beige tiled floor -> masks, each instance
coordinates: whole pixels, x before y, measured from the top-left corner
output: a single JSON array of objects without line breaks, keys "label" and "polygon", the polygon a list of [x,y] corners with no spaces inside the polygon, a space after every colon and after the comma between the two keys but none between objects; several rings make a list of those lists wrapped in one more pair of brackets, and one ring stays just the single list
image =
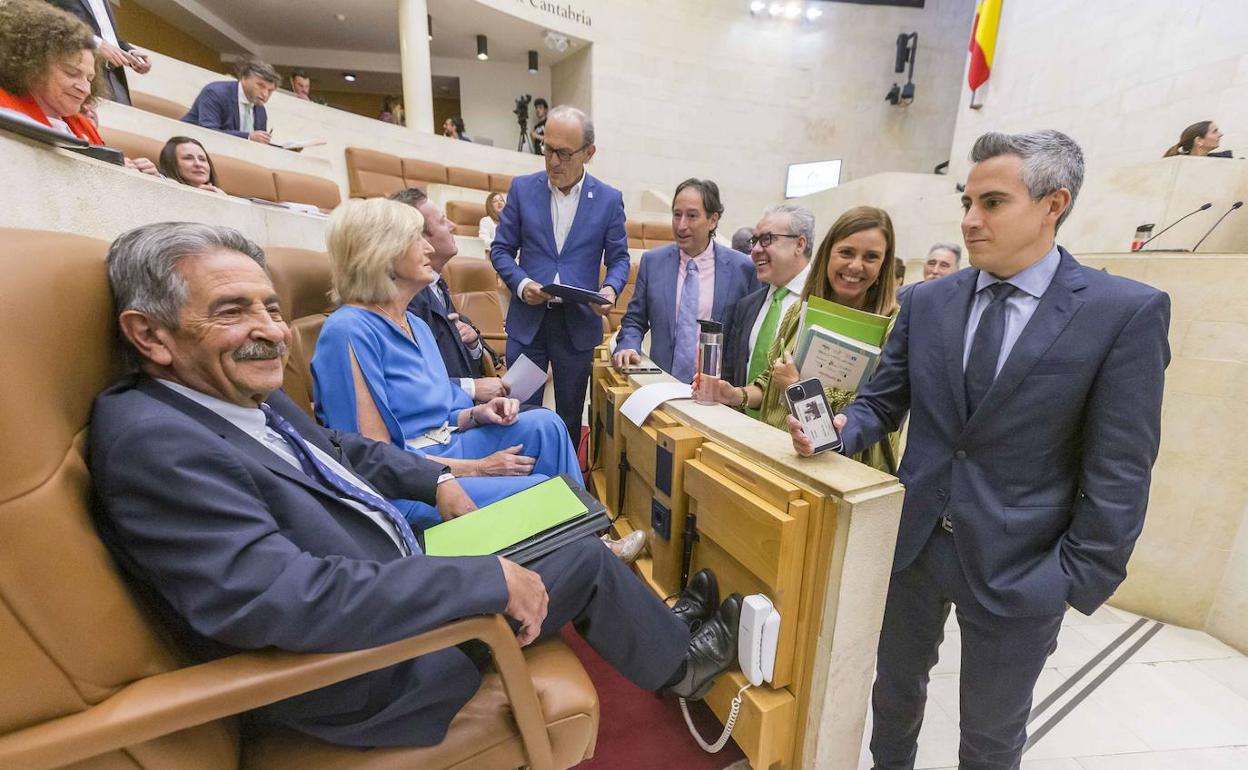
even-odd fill
[{"label": "beige tiled floor", "polygon": [[[1022,770],[1238,770],[1248,767],[1248,658],[1204,633],[1165,625],[1025,753]],[[959,636],[952,615],[938,665],[934,667],[916,767],[923,769],[957,767]],[[1089,618],[1072,610],[1063,623],[1057,648],[1036,685],[1036,705],[1140,619],[1132,614],[1105,606]],[[1030,724],[1034,733],[1154,625],[1151,620]],[[859,769],[871,768],[865,739]]]}]

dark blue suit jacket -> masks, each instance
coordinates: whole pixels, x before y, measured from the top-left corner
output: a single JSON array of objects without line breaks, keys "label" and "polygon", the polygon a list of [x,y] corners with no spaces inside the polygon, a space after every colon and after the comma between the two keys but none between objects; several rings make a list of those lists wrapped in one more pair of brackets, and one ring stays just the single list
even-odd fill
[{"label": "dark blue suit jacket", "polygon": [[728,308],[725,318],[725,337],[723,357],[722,378],[732,384],[738,386],[745,386],[751,352],[749,337],[754,323],[766,299],[769,285],[761,285]]},{"label": "dark blue suit jacket", "polygon": [[963,371],[964,331],[979,271],[971,267],[937,281],[916,284],[901,309],[874,376],[845,411],[844,453],[857,453],[896,429],[909,409],[909,434],[899,474],[906,490],[893,570],[906,568],[921,551],[942,512],[948,512],[965,576],[977,599],[991,612],[1009,617],[1061,613],[1068,603],[1088,615],[1107,599],[1125,577],[1126,564],[1143,525],[1152,469],[1158,451],[1164,370],[1171,358],[1168,345],[1169,297],[1154,288],[1082,266],[1062,248],[1058,271],[978,409],[968,420]]},{"label": "dark blue suit jacket", "polygon": [[[461,617],[504,610],[508,597],[497,558],[403,558],[389,537],[370,520],[218,415],[146,377],[129,377],[101,394],[96,400],[90,431],[89,461],[97,497],[97,517],[103,537],[121,563],[148,591],[155,608],[199,659],[220,657],[238,650],[270,647],[298,651],[341,651],[365,648],[409,637]],[[371,746],[439,743],[452,717],[479,687],[479,671],[464,653],[454,647],[265,707],[255,715],[340,744]],[[320,428],[279,390],[268,401],[302,436],[373,484],[384,497],[434,501],[441,465],[389,445]]]},{"label": "dark blue suit jacket", "polygon": [[[481,358],[473,358],[467,346],[463,341],[455,324],[447,318],[448,312],[443,310],[433,295],[436,285],[430,285],[415,296],[408,306],[408,310],[426,322],[433,334],[450,378],[454,380],[457,388],[459,378],[478,378],[484,376]],[[448,293],[449,313],[457,312]]]},{"label": "dark blue suit jacket", "polygon": [[[239,84],[237,80],[210,83],[205,85],[182,120],[206,128],[222,131],[244,139],[248,138],[248,134],[240,129],[238,93]],[[254,105],[253,110],[255,130],[262,131],[267,130],[267,111],[263,105]]]},{"label": "dark blue suit jacket", "polygon": [[[676,327],[676,288],[679,264],[679,247],[672,242],[642,255],[633,294],[617,335],[616,349],[640,350],[643,337],[647,331],[651,331],[650,358],[659,367],[670,373],[673,361]],[[714,242],[715,272],[715,286],[711,320],[722,321],[729,306],[758,286],[754,265],[748,256]]]},{"label": "dark blue suit jacket", "polygon": [[[623,201],[621,192],[585,173],[577,211],[562,252],[556,251],[547,174],[543,171],[513,179],[490,252],[491,261],[512,294],[506,322],[508,336],[525,345],[532,344],[547,308],[528,304],[519,298],[519,285],[526,276],[542,286],[552,282],[557,272],[562,284],[595,291],[610,285],[619,296],[628,280],[629,258]],[[589,351],[602,342],[603,322],[586,304],[572,303],[563,314],[576,350]],[[600,284],[600,266],[606,263],[606,280]]]}]

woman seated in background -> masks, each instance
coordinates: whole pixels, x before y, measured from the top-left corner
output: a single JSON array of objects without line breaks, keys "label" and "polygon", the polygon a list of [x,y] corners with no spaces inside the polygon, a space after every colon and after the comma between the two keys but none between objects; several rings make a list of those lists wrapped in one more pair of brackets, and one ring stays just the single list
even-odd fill
[{"label": "woman seated in background", "polygon": [[392,96],[387,96],[383,101],[383,107],[378,119],[384,122],[399,125],[405,125],[405,120],[403,106],[401,101],[398,97]]},{"label": "woman seated in background", "polygon": [[483,240],[487,255],[496,232],[497,225],[500,220],[501,212],[505,206],[506,200],[505,194],[500,192],[491,192],[487,198],[485,204],[486,216],[479,221],[479,237]]},{"label": "woman seated in background", "polygon": [[206,150],[198,140],[183,136],[175,136],[167,141],[159,155],[159,170],[163,176],[186,185],[211,192],[225,194],[219,187],[214,165]]},{"label": "woman seated in background", "polygon": [[1206,120],[1189,125],[1181,134],[1178,142],[1167,150],[1163,157],[1169,157],[1177,155],[1184,155],[1200,157],[1214,157],[1229,158],[1233,156],[1230,150],[1215,152],[1219,146],[1223,133],[1213,121]]},{"label": "woman seated in background", "polygon": [[[759,419],[775,427],[789,431],[791,418],[784,391],[800,379],[792,355],[798,343],[807,300],[813,295],[858,310],[891,317],[897,313],[895,266],[895,234],[889,214],[881,209],[863,206],[850,209],[838,218],[821,243],[813,261],[799,302],[791,306],[782,319],[767,356],[773,364],[746,387],[736,387],[725,381],[718,384],[717,400],[732,407],[760,409]],[[858,455],[855,459],[890,473],[896,473],[896,434]],[[853,391],[824,388],[834,414],[839,412],[856,396]]]},{"label": "woman seated in background", "polygon": [[98,76],[93,33],[86,25],[69,14],[39,0],[8,0],[0,4],[0,108],[19,113],[48,127],[99,146],[103,142],[94,124],[80,112],[89,96],[104,96],[104,79]]},{"label": "woman seated in background", "polygon": [[[476,406],[461,388],[452,386],[430,328],[406,309],[411,299],[435,279],[428,257],[431,248],[422,236],[424,218],[415,208],[382,198],[346,201],[333,212],[326,229],[335,298],[343,303],[324,323],[311,364],[317,417],[331,429],[354,432],[438,459],[448,466],[477,505],[485,505],[561,473],[582,484],[578,461],[563,423],[551,410],[539,409],[519,413],[519,401],[501,396]],[[427,528],[439,522],[437,510],[424,504],[404,500],[400,507],[414,524]]]}]

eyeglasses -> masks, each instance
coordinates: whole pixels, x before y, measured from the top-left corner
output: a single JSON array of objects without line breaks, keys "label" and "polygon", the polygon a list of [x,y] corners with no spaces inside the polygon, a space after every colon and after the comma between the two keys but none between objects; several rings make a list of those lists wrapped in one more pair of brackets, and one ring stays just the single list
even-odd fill
[{"label": "eyeglasses", "polygon": [[589,147],[589,142],[579,148],[572,150],[551,148],[548,144],[543,146],[543,153],[547,158],[553,155],[558,158],[561,163],[569,162],[573,156]]},{"label": "eyeglasses", "polygon": [[799,238],[803,236],[799,234],[767,233],[763,233],[750,237],[749,242],[752,249],[755,245],[767,248],[773,244],[777,238]]}]

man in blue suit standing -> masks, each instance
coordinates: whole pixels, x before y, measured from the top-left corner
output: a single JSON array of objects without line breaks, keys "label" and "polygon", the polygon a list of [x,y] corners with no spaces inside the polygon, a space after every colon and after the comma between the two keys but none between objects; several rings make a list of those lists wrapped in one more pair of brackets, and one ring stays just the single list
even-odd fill
[{"label": "man in blue suit standing", "polygon": [[280,83],[280,76],[268,63],[250,60],[241,67],[238,81],[220,81],[205,85],[182,120],[206,128],[221,131],[242,138],[266,144],[271,143],[271,134],[268,130],[266,103]]},{"label": "man in blue suit standing", "polygon": [[714,242],[713,238],[723,210],[717,185],[713,181],[690,178],[678,185],[673,200],[673,231],[677,242],[643,253],[633,294],[618,332],[613,362],[618,367],[639,363],[641,342],[647,331],[651,332],[650,357],[654,363],[683,382],[691,382],[695,372],[699,320],[723,321],[727,308],[758,286],[753,264],[747,255]]},{"label": "man in blue suit standing", "polygon": [[[558,106],[548,114],[543,149],[546,171],[513,179],[490,252],[491,261],[512,294],[506,322],[508,336],[506,355],[509,366],[523,354],[541,368],[553,366],[556,411],[566,424],[574,445],[580,440],[584,403],[592,364],[592,349],[603,341],[602,317],[606,316],[628,280],[629,260],[622,193],[587,174],[583,166],[595,155],[593,123],[585,113],[571,106]],[[610,302],[603,305],[559,302],[541,289],[552,282],[598,292]],[[606,264],[606,278],[600,285],[600,265]],[[540,389],[527,403],[540,404]]]},{"label": "man in blue suit standing", "polygon": [[[1169,296],[1154,288],[1082,266],[1055,242],[1056,230],[1069,213],[1084,177],[1083,153],[1073,139],[1048,130],[1024,134],[985,133],[975,144],[963,204],[962,230],[973,268],[915,286],[901,310],[874,377],[837,421],[847,455],[859,451],[896,429],[909,409],[909,439],[899,474],[907,489],[879,645],[871,748],[876,769],[913,768],[930,667],[934,665],[951,603],[955,605],[962,640],[960,767],[972,770],[1019,768],[1035,681],[1053,648],[1067,605],[1089,615],[1110,597],[1126,575],[1126,565],[1145,518],[1152,467],[1158,451],[1164,370],[1168,363]],[[803,455],[812,449],[799,427],[790,422],[796,447]]]}]

